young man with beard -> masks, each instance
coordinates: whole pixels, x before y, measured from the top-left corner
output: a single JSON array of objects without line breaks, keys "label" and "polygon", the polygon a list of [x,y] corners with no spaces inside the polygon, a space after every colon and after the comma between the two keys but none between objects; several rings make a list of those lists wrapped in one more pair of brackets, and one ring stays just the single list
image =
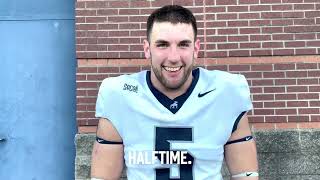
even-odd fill
[{"label": "young man with beard", "polygon": [[[251,135],[246,112],[252,109],[248,84],[244,76],[220,71],[209,71],[204,68],[194,68],[194,61],[198,56],[201,41],[197,37],[197,27],[195,18],[189,9],[175,5],[168,5],[157,10],[150,15],[147,22],[147,38],[144,42],[144,49],[145,57],[151,61],[151,71],[147,71],[105,79],[100,87],[96,107],[96,116],[100,118],[97,133],[97,140],[94,144],[92,155],[91,178],[96,179],[112,180],[120,178],[124,161],[127,168],[127,180],[172,180],[176,179],[185,180],[221,180],[221,169],[224,156],[233,180],[258,180],[258,168],[256,148],[255,143]],[[151,158],[152,163],[148,163]]]}]

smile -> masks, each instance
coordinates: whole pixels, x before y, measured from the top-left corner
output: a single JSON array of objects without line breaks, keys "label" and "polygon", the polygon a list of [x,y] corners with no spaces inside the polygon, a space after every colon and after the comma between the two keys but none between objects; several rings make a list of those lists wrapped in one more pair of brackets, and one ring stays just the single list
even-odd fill
[{"label": "smile", "polygon": [[182,67],[182,66],[177,67],[173,67],[163,66],[163,67],[166,71],[173,72],[179,71]]}]

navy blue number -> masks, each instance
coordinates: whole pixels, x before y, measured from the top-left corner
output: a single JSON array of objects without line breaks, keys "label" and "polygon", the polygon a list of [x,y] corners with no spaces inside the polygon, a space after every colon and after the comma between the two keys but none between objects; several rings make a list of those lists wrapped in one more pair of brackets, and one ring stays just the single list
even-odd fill
[{"label": "navy blue number", "polygon": [[[160,127],[156,127],[156,135],[155,150],[158,151],[170,151],[170,144],[168,141],[172,140],[173,141],[192,141],[192,128],[176,128]],[[193,164],[194,158],[188,153],[187,153],[185,162],[191,162],[191,164],[181,164],[179,165],[180,171],[180,178],[176,178],[174,179],[170,178],[170,168],[167,168],[155,169],[156,173],[156,180],[193,180]],[[160,160],[161,156],[157,154],[158,159]]]}]

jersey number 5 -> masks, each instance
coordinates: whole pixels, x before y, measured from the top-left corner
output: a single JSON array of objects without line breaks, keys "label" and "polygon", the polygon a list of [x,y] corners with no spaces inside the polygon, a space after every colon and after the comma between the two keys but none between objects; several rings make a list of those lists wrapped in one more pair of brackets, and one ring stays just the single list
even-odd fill
[{"label": "jersey number 5", "polygon": [[[156,127],[156,135],[155,150],[158,151],[170,151],[170,141],[191,141],[193,140],[192,136],[192,128],[178,128],[160,127]],[[170,178],[170,168],[161,168],[155,169],[156,173],[156,180],[193,180],[193,163],[194,159],[191,154],[187,153],[186,157],[186,161],[192,163],[190,164],[180,164],[179,166],[180,174],[180,178],[173,178],[175,179]],[[160,156],[161,155],[157,154],[158,159],[160,160]],[[172,152],[180,151],[175,149],[175,151],[171,151]]]}]

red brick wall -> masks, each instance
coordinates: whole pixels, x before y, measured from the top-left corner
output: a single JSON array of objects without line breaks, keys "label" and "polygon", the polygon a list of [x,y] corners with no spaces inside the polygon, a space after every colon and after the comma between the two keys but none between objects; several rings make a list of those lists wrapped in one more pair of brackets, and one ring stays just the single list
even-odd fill
[{"label": "red brick wall", "polygon": [[197,62],[198,65],[210,69],[220,69],[235,73],[241,73],[246,76],[250,85],[255,109],[250,114],[249,118],[253,128],[296,128],[315,127],[320,128],[320,102],[319,98],[320,86],[320,59],[317,55],[320,51],[320,0],[184,0],[126,1],[122,0],[114,1],[78,0],[76,8],[76,30],[78,67],[77,78],[77,116],[79,132],[93,132],[98,121],[94,117],[94,108],[97,92],[102,79],[112,76],[140,71],[149,68],[149,62],[143,58],[142,47],[142,42],[145,38],[146,19],[149,13],[155,8],[167,4],[177,4],[184,5],[194,12],[198,21],[200,38],[202,42],[201,57]]},{"label": "red brick wall", "polygon": [[145,1],[124,1],[126,0],[110,1],[106,0],[102,1],[90,0],[78,1],[76,10],[77,20],[76,28],[77,30],[77,58],[143,58],[141,44],[145,36],[146,19],[149,13],[156,8],[165,4],[179,4],[184,5],[192,10],[195,14],[198,21],[200,39],[202,40],[202,57],[264,56],[277,55],[312,55],[319,54],[320,48],[320,0],[167,0]]}]

